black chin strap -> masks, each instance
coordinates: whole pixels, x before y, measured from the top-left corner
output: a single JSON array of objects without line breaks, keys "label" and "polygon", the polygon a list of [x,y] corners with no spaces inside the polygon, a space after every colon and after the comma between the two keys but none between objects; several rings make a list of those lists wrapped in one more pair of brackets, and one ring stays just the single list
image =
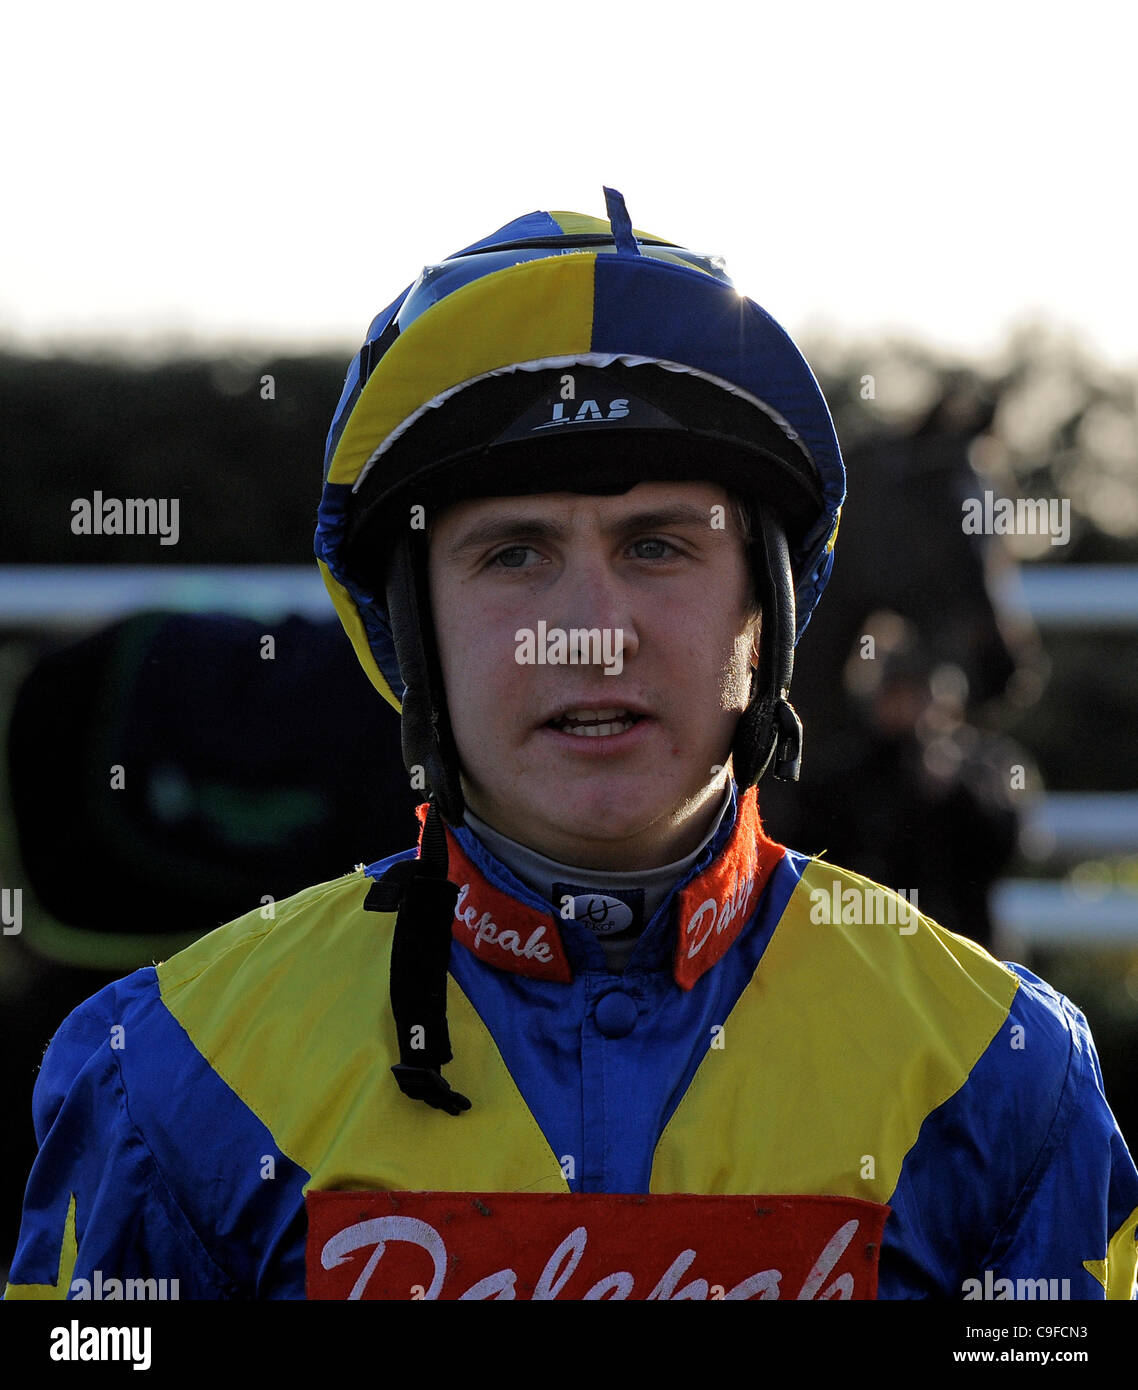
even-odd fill
[{"label": "black chin strap", "polygon": [[452,1089],[439,1070],[453,1058],[446,1015],[447,975],[458,886],[447,880],[448,860],[444,824],[433,799],[424,828],[419,858],[396,862],[370,889],[363,904],[366,910],[385,912],[397,910],[391,959],[390,994],[401,1060],[391,1069],[405,1095],[456,1116],[471,1107],[470,1099]]},{"label": "black chin strap", "polygon": [[780,780],[797,781],[800,769],[803,732],[801,722],[788,698],[793,669],[796,614],[794,583],[786,537],[779,522],[766,507],[754,508],[756,534],[753,541],[751,560],[763,608],[759,668],[750,704],[738,722],[732,750],[735,779],[741,791],[758,782],[768,769]]}]

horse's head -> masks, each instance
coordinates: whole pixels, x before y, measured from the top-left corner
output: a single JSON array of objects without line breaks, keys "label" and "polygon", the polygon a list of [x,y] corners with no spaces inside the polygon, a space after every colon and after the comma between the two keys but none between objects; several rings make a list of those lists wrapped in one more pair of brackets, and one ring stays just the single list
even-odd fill
[{"label": "horse's head", "polygon": [[992,596],[994,573],[1011,562],[999,536],[972,533],[964,524],[966,499],[980,497],[993,486],[978,474],[970,458],[971,441],[990,423],[991,413],[953,415],[943,399],[911,434],[869,441],[848,452],[849,498],[843,513],[833,580],[826,600],[831,634],[847,641],[843,662],[867,615],[878,609],[892,610],[912,622],[932,665],[955,665],[967,677],[969,708],[1003,697],[1021,664],[1031,662],[1032,638],[998,610]]}]

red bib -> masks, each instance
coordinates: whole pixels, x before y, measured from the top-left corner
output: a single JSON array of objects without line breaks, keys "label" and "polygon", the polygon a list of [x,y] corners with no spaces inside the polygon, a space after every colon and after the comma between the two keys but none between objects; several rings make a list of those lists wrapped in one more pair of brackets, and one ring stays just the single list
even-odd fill
[{"label": "red bib", "polygon": [[307,1298],[330,1300],[469,1300],[502,1299],[587,1301],[605,1299],[843,1300],[875,1298],[882,1232],[890,1208],[864,1200],[829,1196],[587,1195],[313,1191],[306,1198],[309,1225],[306,1252]]}]

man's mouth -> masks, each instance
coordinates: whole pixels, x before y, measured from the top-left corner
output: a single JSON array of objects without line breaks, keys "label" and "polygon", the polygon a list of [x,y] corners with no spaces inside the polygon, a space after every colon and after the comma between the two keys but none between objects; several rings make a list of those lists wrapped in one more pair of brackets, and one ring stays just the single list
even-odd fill
[{"label": "man's mouth", "polygon": [[546,727],[578,737],[594,738],[609,737],[624,733],[645,717],[621,707],[608,707],[596,709],[585,708],[569,710],[563,715],[549,721]]}]

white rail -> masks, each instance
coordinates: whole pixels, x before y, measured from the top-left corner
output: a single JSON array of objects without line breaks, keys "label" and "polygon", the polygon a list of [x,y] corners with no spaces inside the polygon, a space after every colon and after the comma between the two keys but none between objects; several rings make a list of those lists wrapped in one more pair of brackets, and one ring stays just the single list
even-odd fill
[{"label": "white rail", "polygon": [[[144,608],[169,608],[193,611],[220,610],[266,617],[293,612],[315,617],[332,615],[332,608],[314,564],[290,566],[0,566],[0,623],[79,624],[107,621]],[[1138,627],[1138,566],[1033,565],[1023,567],[1001,583],[996,597],[1014,607],[1024,607],[1040,626]]]}]

